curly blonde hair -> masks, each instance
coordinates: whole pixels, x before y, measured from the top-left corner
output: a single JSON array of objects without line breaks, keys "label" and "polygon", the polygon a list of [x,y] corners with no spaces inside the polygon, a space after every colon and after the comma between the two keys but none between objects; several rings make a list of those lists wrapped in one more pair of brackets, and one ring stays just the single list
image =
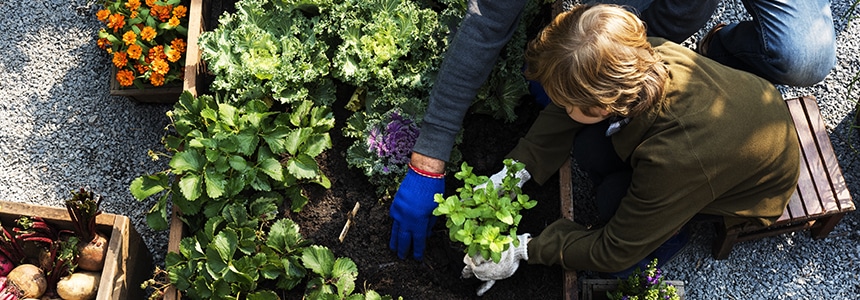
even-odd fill
[{"label": "curly blonde hair", "polygon": [[586,115],[595,116],[593,108],[601,108],[613,115],[631,117],[638,115],[649,108],[662,96],[664,83],[668,74],[659,54],[655,52],[646,38],[645,24],[634,14],[617,5],[600,4],[596,5],[580,5],[560,14],[529,43],[525,56],[527,64],[526,76],[541,83],[554,103],[565,108],[572,106],[579,107]]}]

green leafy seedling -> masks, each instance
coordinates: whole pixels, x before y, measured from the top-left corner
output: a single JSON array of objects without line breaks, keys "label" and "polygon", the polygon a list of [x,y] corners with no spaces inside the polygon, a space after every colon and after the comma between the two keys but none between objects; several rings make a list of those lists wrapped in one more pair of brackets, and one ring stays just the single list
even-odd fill
[{"label": "green leafy seedling", "polygon": [[465,162],[461,164],[461,170],[455,174],[455,178],[463,181],[463,186],[457,189],[458,195],[453,195],[446,198],[441,194],[436,194],[434,200],[439,204],[432,214],[438,216],[447,216],[446,225],[449,230],[449,236],[452,241],[462,242],[466,247],[466,253],[470,256],[475,256],[479,254],[484,258],[499,262],[502,254],[508,248],[511,243],[518,244],[517,233],[517,228],[522,217],[521,210],[533,208],[538,202],[529,198],[517,185],[518,179],[514,174],[524,169],[525,165],[519,162],[515,163],[511,158],[503,161],[508,172],[497,189],[487,176],[478,176],[472,173],[473,168]]}]

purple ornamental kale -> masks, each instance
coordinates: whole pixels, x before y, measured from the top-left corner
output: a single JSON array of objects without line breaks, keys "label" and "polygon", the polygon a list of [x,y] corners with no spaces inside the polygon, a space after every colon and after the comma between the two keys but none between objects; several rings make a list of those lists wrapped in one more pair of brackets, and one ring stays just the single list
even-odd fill
[{"label": "purple ornamental kale", "polygon": [[368,150],[377,154],[380,158],[387,159],[389,164],[400,165],[407,163],[409,160],[409,156],[418,136],[419,131],[417,125],[414,121],[405,118],[396,111],[390,113],[390,122],[382,128],[378,127],[373,127],[370,132],[367,142],[369,147]]}]

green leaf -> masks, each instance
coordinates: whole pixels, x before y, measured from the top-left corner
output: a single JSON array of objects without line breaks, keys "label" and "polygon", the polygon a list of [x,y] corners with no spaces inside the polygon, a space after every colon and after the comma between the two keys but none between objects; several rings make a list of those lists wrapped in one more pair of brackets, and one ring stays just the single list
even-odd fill
[{"label": "green leaf", "polygon": [[287,128],[279,126],[275,129],[267,133],[262,135],[262,137],[266,142],[273,154],[282,154],[287,152],[287,138],[289,134],[290,130]]},{"label": "green leaf", "polygon": [[309,138],[312,133],[312,128],[298,128],[290,131],[285,140],[284,146],[287,152],[291,155],[296,155],[300,146]]},{"label": "green leaf", "polygon": [[311,157],[306,154],[302,153],[290,159],[287,163],[287,169],[289,173],[299,179],[308,179],[316,177],[319,172],[319,168],[316,161]]},{"label": "green leaf", "polygon": [[245,130],[234,136],[236,145],[237,145],[239,153],[248,156],[252,155],[257,148],[259,143],[259,139],[257,135],[253,131]]},{"label": "green leaf", "polygon": [[185,198],[190,201],[194,201],[200,197],[202,192],[201,184],[201,180],[199,176],[195,174],[186,174],[180,179],[179,184],[180,190]]},{"label": "green leaf", "polygon": [[[169,228],[167,220],[166,200],[163,201],[158,201],[148,212],[146,216],[146,221],[148,226],[154,230],[164,230]],[[160,198],[163,200],[164,197]]]},{"label": "green leaf", "polygon": [[257,169],[264,173],[273,179],[277,181],[284,181],[283,172],[283,168],[277,160],[273,158],[267,158],[259,161],[258,164]]},{"label": "green leaf", "polygon": [[192,171],[197,173],[201,172],[205,163],[205,159],[203,157],[198,151],[192,150],[185,150],[174,155],[169,163],[170,167],[173,168],[176,173],[180,174],[187,171]]},{"label": "green leaf", "polygon": [[132,181],[130,188],[132,195],[138,200],[143,200],[168,188],[169,187],[168,176],[163,173],[156,173],[158,174],[140,176]]},{"label": "green leaf", "polygon": [[220,121],[230,127],[237,127],[238,123],[238,109],[231,105],[223,103],[218,104],[219,113],[219,117]]},{"label": "green leaf", "polygon": [[502,207],[501,209],[497,210],[495,214],[497,219],[504,223],[509,225],[513,225],[514,219],[507,207]]},{"label": "green leaf", "polygon": [[227,262],[231,261],[235,252],[235,246],[238,242],[238,238],[235,231],[229,229],[225,229],[215,236],[209,246],[210,247],[215,250],[222,261]]},{"label": "green leaf", "polygon": [[247,161],[243,157],[236,155],[231,155],[228,159],[229,165],[235,170],[242,172],[248,169],[248,165]]},{"label": "green leaf", "polygon": [[299,231],[300,229],[296,223],[287,218],[282,218],[275,222],[270,229],[268,238],[266,241],[266,245],[282,253],[289,253],[295,250],[300,243],[301,245],[302,237]]},{"label": "green leaf", "polygon": [[314,134],[309,136],[305,142],[304,148],[303,152],[312,157],[316,157],[324,151],[332,147],[332,142],[328,133],[323,134]]},{"label": "green leaf", "polygon": [[262,291],[256,291],[252,293],[248,294],[247,298],[245,299],[250,300],[280,300],[279,296],[274,292],[269,290],[264,290]]},{"label": "green leaf", "polygon": [[319,275],[325,278],[331,278],[335,260],[332,251],[325,247],[318,245],[311,245],[302,252],[302,262],[304,266]]},{"label": "green leaf", "polygon": [[211,170],[207,169],[204,175],[206,187],[206,192],[208,196],[212,198],[216,198],[220,197],[224,194],[225,188],[226,183],[225,174],[216,172]]}]

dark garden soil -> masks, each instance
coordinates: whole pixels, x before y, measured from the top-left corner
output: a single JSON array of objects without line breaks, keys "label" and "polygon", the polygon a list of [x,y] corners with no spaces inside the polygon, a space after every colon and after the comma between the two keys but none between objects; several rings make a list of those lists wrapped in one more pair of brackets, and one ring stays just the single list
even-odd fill
[{"label": "dark garden soil", "polygon": [[[313,189],[309,195],[310,203],[299,213],[290,217],[300,225],[303,236],[317,244],[327,246],[339,257],[350,257],[358,266],[357,290],[372,289],[380,293],[407,299],[478,299],[475,293],[481,282],[476,279],[461,279],[460,274],[464,265],[462,261],[464,254],[460,243],[449,241],[444,218],[438,220],[428,241],[424,260],[420,262],[410,259],[401,260],[388,246],[392,221],[388,214],[391,201],[379,199],[361,171],[347,166],[344,156],[345,150],[353,143],[352,139],[341,137],[339,133],[348,114],[340,105],[334,104],[337,126],[332,132],[333,149],[327,152],[321,162],[324,172],[332,181],[331,190]],[[485,115],[467,115],[464,126],[464,139],[460,147],[464,160],[472,166],[477,174],[490,175],[500,170],[504,157],[527,131],[539,111],[538,105],[527,99],[518,107],[519,119],[512,123],[506,123]],[[562,299],[562,268],[522,263],[518,271],[511,278],[497,282],[482,298],[488,299]],[[547,225],[560,217],[558,176],[554,175],[543,187],[528,181],[523,190],[540,204],[525,212],[518,232],[537,234]],[[337,241],[349,213],[357,201],[360,208],[343,243]],[[448,175],[445,194],[453,194],[456,186],[461,183]]]}]

